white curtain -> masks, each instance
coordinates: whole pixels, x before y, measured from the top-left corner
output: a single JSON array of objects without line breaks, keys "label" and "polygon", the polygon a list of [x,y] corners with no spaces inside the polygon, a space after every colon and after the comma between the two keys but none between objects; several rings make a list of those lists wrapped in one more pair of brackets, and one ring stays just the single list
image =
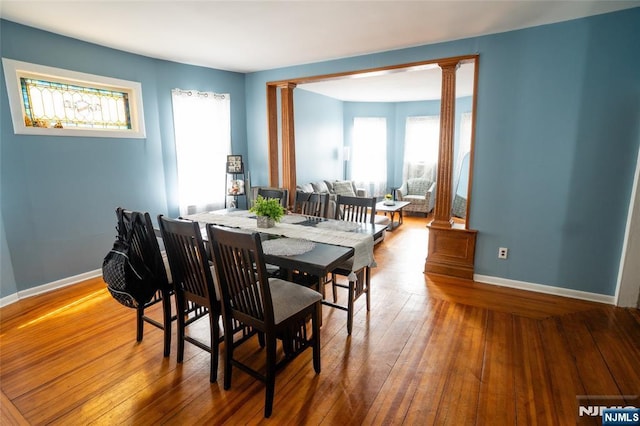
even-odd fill
[{"label": "white curtain", "polygon": [[353,131],[353,144],[351,176],[358,187],[363,187],[367,189],[369,196],[382,196],[386,194],[387,190],[387,133],[386,118],[382,117],[355,117]]},{"label": "white curtain", "polygon": [[173,89],[172,96],[178,179],[178,193],[180,216],[208,210],[223,208],[225,200],[226,170],[226,157],[230,152],[231,147],[230,126],[230,95],[189,90]]},{"label": "white curtain", "polygon": [[[471,139],[472,117],[472,112],[467,113],[462,113],[459,126],[460,126],[460,131],[458,141],[456,148],[456,161],[454,167],[454,172],[453,176],[455,177],[454,188],[458,188],[459,184],[458,183],[461,175],[461,171],[464,164],[465,155],[467,157],[466,168],[468,169],[468,155],[470,151]],[[468,175],[468,170],[467,171],[467,177]]]},{"label": "white curtain", "polygon": [[403,180],[414,178],[425,178],[431,181],[436,181],[437,169],[440,125],[440,116],[435,116],[417,116],[406,118],[405,133],[403,175]]}]

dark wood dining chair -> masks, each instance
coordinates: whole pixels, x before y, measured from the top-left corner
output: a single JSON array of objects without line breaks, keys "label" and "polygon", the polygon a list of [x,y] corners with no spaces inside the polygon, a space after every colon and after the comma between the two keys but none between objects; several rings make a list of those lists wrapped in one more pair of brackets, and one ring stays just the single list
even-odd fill
[{"label": "dark wood dining chair", "polygon": [[376,205],[376,197],[366,197],[346,196],[337,194],[336,199],[336,219],[361,223],[369,223],[373,225],[375,223]]},{"label": "dark wood dining chair", "polygon": [[[366,297],[366,309],[370,312],[370,267],[366,266],[356,271],[352,271],[353,263],[353,257],[332,271],[331,278],[326,282],[332,284],[333,298],[334,303],[329,305],[347,311],[347,330],[348,334],[352,334],[354,307],[354,303],[363,293]],[[336,202],[336,219],[361,223],[375,224],[376,204],[376,197],[358,197],[337,195]],[[347,305],[337,305],[337,288],[344,288],[348,290]],[[348,279],[348,284],[343,284],[337,281],[338,275],[342,276],[353,277],[351,272],[355,273],[356,280]]]},{"label": "dark wood dining chair", "polygon": [[293,211],[295,213],[316,217],[327,218],[329,205],[329,193],[306,193],[301,191],[297,191],[296,194]]},{"label": "dark wood dining chair", "polygon": [[[164,357],[170,356],[172,311],[171,306],[171,296],[173,292],[168,265],[165,261],[166,257],[163,257],[150,216],[147,212],[137,212],[118,207],[116,213],[118,224],[122,224],[124,229],[118,229],[119,235],[127,235],[133,226],[132,244],[131,248],[157,279],[157,291],[147,303],[139,305],[136,309],[136,340],[139,342],[143,340],[145,322],[164,331]],[[148,315],[148,308],[162,302],[162,321]],[[134,222],[138,225],[133,227]]]},{"label": "dark wood dining chair", "polygon": [[[313,366],[316,373],[320,373],[321,368],[320,349],[320,311],[321,294],[308,288],[277,278],[268,278],[264,261],[262,245],[259,234],[220,228],[210,224],[206,227],[216,266],[215,269],[220,286],[224,327],[230,328],[234,319],[251,327],[258,332],[266,346],[266,374],[258,371],[234,357],[234,350],[240,343],[234,341],[232,336],[225,334],[225,351],[224,388],[229,389],[231,385],[232,369],[235,367],[266,383],[264,415],[268,418],[272,412],[275,389],[275,380],[276,370],[283,366],[309,347],[313,349]],[[277,359],[277,340],[281,340],[284,355]],[[311,324],[311,336],[308,335],[307,323],[310,318]]]},{"label": "dark wood dining chair", "polygon": [[289,194],[288,189],[282,188],[259,188],[256,194],[266,198],[274,198],[279,199],[283,207],[287,208],[289,202],[288,198]]},{"label": "dark wood dining chair", "polygon": [[183,361],[185,341],[211,353],[210,370],[210,382],[215,382],[217,378],[220,332],[219,321],[221,313],[221,306],[212,270],[199,226],[198,222],[181,219],[172,219],[159,215],[158,220],[168,259],[175,289],[177,312],[185,312],[189,303],[205,308],[208,313],[210,329],[210,340],[209,344],[186,334],[184,329],[199,318],[178,315],[177,320],[178,351],[177,360],[178,364]]},{"label": "dark wood dining chair", "polygon": [[[260,187],[257,192],[257,196],[261,196],[264,198],[274,198],[280,200],[281,205],[286,209],[288,208],[288,198],[289,194],[288,189],[282,188],[266,188]],[[281,273],[280,268],[275,267],[272,265],[266,265],[270,276],[277,276]]]}]

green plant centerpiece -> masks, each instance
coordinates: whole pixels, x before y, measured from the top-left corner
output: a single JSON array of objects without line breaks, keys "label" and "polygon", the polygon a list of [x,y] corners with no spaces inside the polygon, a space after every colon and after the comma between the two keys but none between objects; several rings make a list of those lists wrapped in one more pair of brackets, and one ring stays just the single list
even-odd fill
[{"label": "green plant centerpiece", "polygon": [[393,205],[395,204],[392,198],[392,195],[390,194],[386,194],[384,198],[384,204],[387,205]]},{"label": "green plant centerpiece", "polygon": [[257,226],[263,228],[268,227],[272,227],[285,215],[285,210],[278,198],[265,198],[260,195],[258,195],[253,206],[250,208],[250,212],[256,213],[257,219]]}]

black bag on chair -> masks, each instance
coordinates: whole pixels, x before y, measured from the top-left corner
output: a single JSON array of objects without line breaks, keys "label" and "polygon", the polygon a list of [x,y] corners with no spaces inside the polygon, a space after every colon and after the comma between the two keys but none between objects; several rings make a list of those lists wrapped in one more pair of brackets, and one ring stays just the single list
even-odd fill
[{"label": "black bag on chair", "polygon": [[135,215],[128,232],[126,232],[122,217],[119,217],[118,230],[118,235],[113,247],[105,257],[102,267],[103,280],[107,283],[107,287],[114,299],[126,307],[133,308],[146,304],[153,296],[158,289],[155,275],[144,263],[132,247],[132,240],[137,226],[141,225],[141,216]]}]

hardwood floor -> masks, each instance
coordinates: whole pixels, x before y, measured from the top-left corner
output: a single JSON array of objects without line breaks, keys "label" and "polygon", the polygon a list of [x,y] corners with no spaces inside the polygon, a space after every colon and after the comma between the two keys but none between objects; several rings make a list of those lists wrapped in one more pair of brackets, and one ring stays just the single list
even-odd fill
[{"label": "hardwood floor", "polygon": [[[619,396],[605,404],[640,406],[640,400],[631,396],[640,394],[640,313],[634,310],[433,276],[422,274],[427,244],[426,220],[410,216],[375,249],[378,266],[372,274],[372,310],[367,313],[363,299],[358,300],[352,337],[346,335],[346,312],[323,308],[322,347],[322,373],[314,374],[309,350],[277,374],[273,416],[263,419],[264,384],[235,369],[231,390],[222,389],[222,360],[217,383],[209,384],[209,355],[192,345],[186,345],[184,364],[176,364],[175,326],[171,357],[162,358],[162,332],[147,325],[143,342],[135,343],[135,313],[112,301],[100,278],[17,302],[0,310],[1,424],[110,424],[315,424],[531,425],[599,424],[595,417],[578,417],[578,405],[599,404],[598,400],[577,399],[582,395]],[[244,348],[243,356],[261,362],[263,353],[256,341]],[[198,332],[206,333],[206,319]]]}]

